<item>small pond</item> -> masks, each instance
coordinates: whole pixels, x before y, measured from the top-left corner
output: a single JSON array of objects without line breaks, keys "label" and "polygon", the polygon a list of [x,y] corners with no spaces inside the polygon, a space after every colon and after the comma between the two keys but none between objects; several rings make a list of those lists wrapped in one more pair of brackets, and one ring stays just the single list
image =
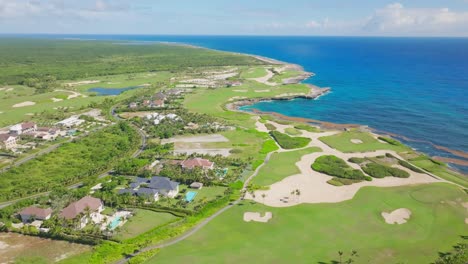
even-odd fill
[{"label": "small pond", "polygon": [[124,92],[130,90],[143,87],[144,86],[129,86],[131,87],[117,88],[109,88],[97,87],[88,89],[88,92],[96,93],[99,96],[108,96],[119,95]]}]

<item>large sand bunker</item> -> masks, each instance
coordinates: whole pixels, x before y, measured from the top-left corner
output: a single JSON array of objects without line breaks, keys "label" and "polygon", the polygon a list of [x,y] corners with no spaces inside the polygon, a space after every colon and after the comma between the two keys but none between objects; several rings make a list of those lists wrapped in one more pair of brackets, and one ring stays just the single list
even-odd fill
[{"label": "large sand bunker", "polygon": [[26,102],[18,103],[16,104],[12,106],[12,107],[16,108],[30,106],[34,105],[37,103],[30,101],[24,101]]},{"label": "large sand bunker", "polygon": [[245,212],[243,218],[245,222],[249,222],[252,221],[265,223],[269,221],[272,217],[272,213],[270,212],[266,212],[263,217],[262,215],[261,217],[261,213],[257,212]]},{"label": "large sand bunker", "polygon": [[351,139],[351,142],[355,144],[361,144],[364,142],[362,140],[358,139]]},{"label": "large sand bunker", "polygon": [[389,213],[385,212],[383,212],[381,213],[382,217],[384,217],[386,223],[389,224],[403,224],[407,222],[411,215],[411,211],[409,209],[403,208],[399,208],[401,209],[394,210],[394,211]]}]

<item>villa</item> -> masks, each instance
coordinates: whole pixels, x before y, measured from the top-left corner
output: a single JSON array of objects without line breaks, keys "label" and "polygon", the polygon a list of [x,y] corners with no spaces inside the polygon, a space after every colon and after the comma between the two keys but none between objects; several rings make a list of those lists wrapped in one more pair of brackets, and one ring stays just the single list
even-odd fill
[{"label": "villa", "polygon": [[154,100],[151,105],[151,106],[156,108],[160,108],[165,106],[164,100]]},{"label": "villa", "polygon": [[7,134],[0,134],[0,148],[7,149],[11,149],[16,147],[17,145],[17,138],[15,135]]},{"label": "villa", "polygon": [[182,168],[186,169],[190,169],[199,168],[206,170],[210,170],[214,168],[214,162],[212,162],[206,159],[198,158],[192,158],[186,160],[181,163]]},{"label": "villa", "polygon": [[10,133],[13,134],[21,135],[21,134],[34,132],[37,130],[37,126],[36,123],[32,122],[25,122],[23,123],[14,125],[10,127]]},{"label": "villa", "polygon": [[49,220],[53,212],[51,208],[47,208],[45,209],[33,206],[31,206],[22,210],[19,214],[23,223],[27,223],[31,220]]},{"label": "villa", "polygon": [[174,198],[178,194],[179,190],[179,183],[172,181],[166,177],[155,176],[149,179],[137,177],[133,181],[129,186],[129,188],[120,190],[118,194],[123,194],[127,193],[138,196],[150,198],[151,200],[156,201],[159,199],[159,194],[170,198]]},{"label": "villa", "polygon": [[[101,200],[90,196],[86,196],[63,209],[59,216],[68,220],[72,220],[78,217],[82,217],[80,219],[80,229],[84,227],[88,224],[89,218],[94,219],[100,219],[100,213],[104,210],[104,206]],[[89,217],[85,214],[89,213]]]},{"label": "villa", "polygon": [[73,127],[78,126],[85,122],[86,121],[78,118],[80,117],[76,116],[72,116],[68,118],[61,121],[55,124],[68,128],[69,128]]},{"label": "villa", "polygon": [[167,100],[167,96],[163,93],[161,92],[159,92],[155,94],[154,97],[156,100],[160,100],[164,101]]}]

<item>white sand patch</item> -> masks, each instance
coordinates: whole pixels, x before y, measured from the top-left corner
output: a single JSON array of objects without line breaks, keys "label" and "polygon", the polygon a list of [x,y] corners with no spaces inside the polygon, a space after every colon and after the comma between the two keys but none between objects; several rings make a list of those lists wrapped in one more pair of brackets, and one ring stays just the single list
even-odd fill
[{"label": "white sand patch", "polygon": [[207,155],[213,156],[220,155],[224,157],[228,157],[230,154],[231,149],[229,148],[200,148],[182,149],[176,148],[173,153],[177,155],[182,154],[190,155],[194,154]]},{"label": "white sand patch", "polygon": [[59,102],[64,100],[62,99],[61,99],[53,97],[53,98],[50,99],[54,102]]},{"label": "white sand patch", "polygon": [[7,92],[14,90],[14,88],[10,88],[6,89],[6,93]]},{"label": "white sand patch", "polygon": [[364,142],[362,140],[358,139],[351,139],[350,141],[355,144],[361,144]]},{"label": "white sand patch", "polygon": [[255,90],[256,93],[262,93],[269,92],[272,90],[266,89],[262,90]]},{"label": "white sand patch", "polygon": [[0,110],[0,114],[3,114],[5,112],[1,112]]},{"label": "white sand patch", "polygon": [[29,116],[33,116],[35,114],[33,113],[27,113],[24,115]]},{"label": "white sand patch", "polygon": [[[425,174],[417,173],[400,166],[397,167],[410,173],[410,178],[404,178],[388,177],[380,179],[374,179],[371,181],[365,181],[349,185],[336,187],[327,183],[332,177],[312,170],[311,166],[317,158],[323,155],[334,155],[346,161],[349,166],[355,169],[361,169],[359,165],[347,161],[350,157],[358,157],[360,158],[380,156],[389,153],[400,159],[404,159],[394,151],[382,150],[372,152],[360,153],[343,153],[330,147],[317,138],[333,135],[341,133],[337,131],[315,133],[304,131],[302,136],[313,139],[307,147],[318,147],[322,149],[322,152],[317,152],[305,155],[296,164],[301,173],[287,177],[286,174],[284,179],[269,186],[269,190],[255,192],[255,199],[250,194],[246,194],[246,199],[251,199],[269,206],[278,207],[288,207],[303,203],[336,203],[352,199],[359,189],[365,186],[390,187],[438,182],[442,181]],[[272,122],[269,122],[277,126],[278,131],[284,130],[285,126]],[[290,197],[293,190],[299,190],[301,194]],[[281,149],[277,152],[291,151]],[[293,199],[284,200],[285,196]],[[262,198],[262,194],[266,194],[266,198]]]},{"label": "white sand patch", "polygon": [[465,218],[465,224],[468,224],[468,218]]},{"label": "white sand patch", "polygon": [[115,84],[119,84],[121,82],[107,82],[107,84],[111,85]]},{"label": "white sand patch", "polygon": [[243,92],[248,92],[248,90],[232,90],[235,92],[240,92],[245,93]]},{"label": "white sand patch", "polygon": [[72,99],[78,97],[87,97],[87,96],[75,91],[65,90],[56,90],[54,91],[65,92],[72,93],[66,98],[68,99]]},{"label": "white sand patch", "polygon": [[259,116],[254,116],[256,117],[252,117],[256,120],[256,129],[261,132],[269,133],[269,131],[263,123],[259,122],[260,118]]},{"label": "white sand patch", "polygon": [[24,101],[26,102],[19,103],[12,106],[12,107],[16,108],[30,106],[34,105],[37,103],[30,101]]},{"label": "white sand patch", "polygon": [[269,82],[269,81],[274,75],[274,74],[270,69],[266,69],[267,73],[265,76],[257,78],[251,78],[248,80],[253,80],[266,85],[270,86],[274,86],[278,85],[277,83]]},{"label": "white sand patch", "polygon": [[0,91],[2,91],[6,89],[7,88],[4,87],[0,88]]},{"label": "white sand patch", "polygon": [[180,142],[189,143],[201,143],[222,142],[229,142],[229,140],[225,137],[219,134],[213,134],[209,135],[196,136],[184,137],[176,137],[168,139],[164,139],[160,142],[163,144]]},{"label": "white sand patch", "polygon": [[229,101],[233,101],[242,99],[246,99],[248,97],[239,96],[235,96],[231,98],[230,97]]},{"label": "white sand patch", "polygon": [[272,214],[271,212],[267,212],[263,215],[265,216],[261,216],[261,213],[257,212],[245,212],[243,218],[244,221],[247,222],[253,221],[258,222],[266,223],[272,218]]},{"label": "white sand patch", "polygon": [[139,86],[148,87],[152,85],[150,83],[146,83]]},{"label": "white sand patch", "polygon": [[87,81],[83,81],[75,82],[65,83],[65,86],[72,87],[82,85],[92,84],[99,83],[102,81],[96,80],[85,80]]},{"label": "white sand patch", "polygon": [[403,208],[399,208],[401,209],[394,210],[394,211],[389,213],[385,212],[382,212],[381,214],[387,224],[402,224],[406,223],[409,219],[411,215],[411,211],[409,209]]}]

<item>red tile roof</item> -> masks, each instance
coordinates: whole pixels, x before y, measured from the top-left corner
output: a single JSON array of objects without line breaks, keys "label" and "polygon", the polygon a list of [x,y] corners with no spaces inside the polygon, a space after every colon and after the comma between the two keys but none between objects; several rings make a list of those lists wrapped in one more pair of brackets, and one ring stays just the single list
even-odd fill
[{"label": "red tile roof", "polygon": [[186,168],[191,169],[195,167],[206,168],[211,168],[214,163],[208,160],[200,158],[191,158],[193,159],[188,159],[182,162],[182,167]]},{"label": "red tile roof", "polygon": [[21,127],[23,130],[32,128],[36,126],[37,125],[33,122],[25,122],[21,124]]},{"label": "red tile roof", "polygon": [[36,217],[44,219],[52,213],[52,209],[50,208],[45,209],[36,207],[35,206],[31,206],[24,209],[20,212],[20,215],[25,215],[36,216]]},{"label": "red tile roof", "polygon": [[61,213],[60,214],[61,217],[68,219],[73,219],[79,215],[81,213],[85,212],[85,208],[89,208],[91,212],[97,211],[97,210],[102,204],[101,200],[90,196],[86,196],[78,201],[70,204],[70,205],[63,209]]}]

